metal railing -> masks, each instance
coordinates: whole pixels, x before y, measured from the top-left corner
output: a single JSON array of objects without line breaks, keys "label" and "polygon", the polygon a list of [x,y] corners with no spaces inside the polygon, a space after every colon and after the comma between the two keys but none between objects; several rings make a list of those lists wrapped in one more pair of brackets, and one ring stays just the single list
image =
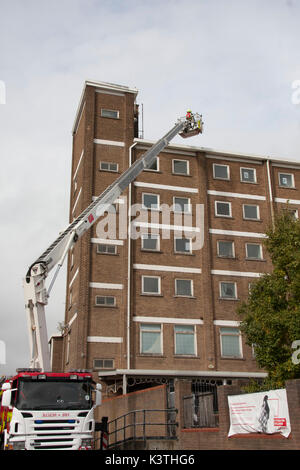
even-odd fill
[{"label": "metal railing", "polygon": [[[108,449],[127,441],[154,439],[176,439],[176,429],[178,424],[174,419],[179,411],[174,408],[169,409],[144,409],[134,410],[118,417],[108,423]],[[155,417],[158,421],[154,421]]]}]

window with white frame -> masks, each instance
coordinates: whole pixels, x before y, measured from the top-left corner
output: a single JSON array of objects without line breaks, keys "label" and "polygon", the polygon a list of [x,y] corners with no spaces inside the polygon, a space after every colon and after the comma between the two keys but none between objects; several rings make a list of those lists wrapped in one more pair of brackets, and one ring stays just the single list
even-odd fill
[{"label": "window with white frame", "polygon": [[144,171],[159,171],[159,157],[156,157],[153,162],[149,167],[144,169]]},{"label": "window with white frame", "polygon": [[153,251],[159,251],[160,247],[160,238],[158,234],[153,234],[149,233],[147,234],[142,234],[141,237],[141,246],[142,250]]},{"label": "window with white frame", "polygon": [[288,209],[289,213],[291,214],[294,219],[298,219],[299,218],[298,209]]},{"label": "window with white frame", "polygon": [[107,162],[101,161],[100,164],[100,170],[103,171],[114,172],[118,172],[118,164],[113,162]]},{"label": "window with white frame", "polygon": [[159,195],[156,194],[144,193],[142,195],[142,204],[144,209],[155,210],[159,210],[160,205],[159,200]]},{"label": "window with white frame", "polygon": [[256,169],[252,168],[245,168],[241,167],[240,170],[240,172],[241,182],[252,183],[256,183]]},{"label": "window with white frame", "polygon": [[109,359],[104,358],[100,359],[94,359],[93,362],[93,369],[98,370],[112,370],[115,368],[114,363],[114,359]]},{"label": "window with white frame", "polygon": [[173,174],[184,175],[189,175],[189,161],[187,160],[172,159],[172,170]]},{"label": "window with white frame", "polygon": [[220,164],[215,164],[214,162],[213,167],[213,175],[214,179],[230,180],[230,172],[229,167],[228,165]]},{"label": "window with white frame", "polygon": [[103,296],[97,295],[95,299],[95,304],[96,306],[107,307],[115,307],[116,305],[116,297],[112,296]]},{"label": "window with white frame", "polygon": [[231,204],[230,202],[220,201],[215,201],[215,215],[219,217],[231,217],[232,215],[231,208]]},{"label": "window with white frame", "polygon": [[144,294],[148,294],[157,295],[161,293],[161,278],[158,276],[142,276],[142,293]]},{"label": "window with white frame", "polygon": [[295,187],[294,178],[294,174],[286,173],[280,173],[278,174],[279,180],[279,186],[287,188],[293,188]]},{"label": "window with white frame", "polygon": [[218,241],[217,242],[217,253],[219,257],[229,258],[233,258],[235,255],[234,246],[234,242],[232,241],[228,241],[220,240]]},{"label": "window with white frame", "polygon": [[249,282],[248,285],[248,295],[251,295],[252,290],[254,286],[254,282]]},{"label": "window with white frame", "polygon": [[195,329],[194,325],[175,325],[174,328],[175,352],[176,355],[196,355]]},{"label": "window with white frame", "polygon": [[234,282],[226,281],[222,281],[219,283],[220,297],[222,299],[236,299],[237,297],[237,290],[236,283]]},{"label": "window with white frame", "polygon": [[239,328],[229,327],[221,327],[220,330],[221,354],[222,357],[227,358],[241,358],[242,356],[241,336]]},{"label": "window with white frame", "polygon": [[106,244],[97,244],[97,253],[100,254],[111,254],[116,255],[117,253],[117,247],[116,245]]},{"label": "window with white frame", "polygon": [[105,109],[101,109],[101,117],[117,119],[119,118],[119,111],[117,110]]},{"label": "window with white frame", "polygon": [[259,220],[260,216],[259,211],[259,206],[255,205],[245,204],[243,206],[243,218],[247,220]]},{"label": "window with white frame", "polygon": [[175,279],[175,295],[178,296],[190,297],[193,296],[193,281],[188,279]]},{"label": "window with white frame", "polygon": [[190,198],[183,197],[179,197],[175,196],[173,199],[173,206],[174,212],[183,213],[191,213],[191,207]]},{"label": "window with white frame", "polygon": [[187,254],[188,253],[190,254],[192,251],[192,246],[191,239],[189,238],[183,238],[175,237],[174,240],[174,245],[175,253],[183,253]]},{"label": "window with white frame", "polygon": [[260,260],[262,259],[262,248],[261,244],[251,243],[246,243],[246,257],[247,259]]},{"label": "window with white frame", "polygon": [[148,324],[140,324],[140,352],[143,354],[162,354],[162,328],[160,324]]}]

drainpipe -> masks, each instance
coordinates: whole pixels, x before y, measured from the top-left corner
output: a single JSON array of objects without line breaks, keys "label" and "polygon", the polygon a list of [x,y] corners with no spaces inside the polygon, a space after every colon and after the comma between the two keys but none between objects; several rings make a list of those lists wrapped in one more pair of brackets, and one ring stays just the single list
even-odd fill
[{"label": "drainpipe", "polygon": [[266,163],[267,165],[267,173],[268,181],[269,195],[270,203],[271,215],[272,225],[274,229],[274,212],[273,203],[272,186],[271,182],[270,165],[270,161],[268,158]]},{"label": "drainpipe", "polygon": [[[131,182],[128,187],[128,230],[127,234],[128,252],[127,278],[127,370],[131,370],[130,357],[130,344],[131,340],[130,335],[130,326],[131,304],[131,207],[132,201],[131,186]],[[129,151],[129,168],[132,164],[132,149],[137,145],[137,141],[134,144],[130,146]],[[127,390],[126,389],[126,375],[124,375],[123,380],[123,394],[126,394]]]}]

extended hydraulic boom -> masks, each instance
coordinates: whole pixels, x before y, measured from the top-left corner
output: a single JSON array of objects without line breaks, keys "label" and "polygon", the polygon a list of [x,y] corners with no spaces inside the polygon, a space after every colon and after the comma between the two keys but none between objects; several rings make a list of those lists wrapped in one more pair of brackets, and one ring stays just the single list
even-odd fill
[{"label": "extended hydraulic boom", "polygon": [[[178,120],[172,129],[135,162],[100,195],[71,223],[49,247],[29,268],[24,281],[25,305],[27,313],[31,358],[29,367],[40,368],[45,372],[51,370],[45,313],[45,306],[48,302],[50,291],[67,254],[70,249],[76,242],[108,209],[120,195],[136,178],[145,168],[149,168],[157,156],[178,133],[185,138],[202,132],[202,116],[196,114]],[[45,281],[49,273],[56,265],[57,269],[47,291]]]}]

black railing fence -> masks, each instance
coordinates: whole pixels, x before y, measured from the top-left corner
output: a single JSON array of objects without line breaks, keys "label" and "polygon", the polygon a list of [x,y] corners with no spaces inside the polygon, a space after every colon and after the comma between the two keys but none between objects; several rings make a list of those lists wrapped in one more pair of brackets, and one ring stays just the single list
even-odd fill
[{"label": "black railing fence", "polygon": [[179,424],[175,422],[178,410],[174,408],[172,409],[144,409],[134,410],[120,416],[108,422],[108,444],[107,448],[112,448],[122,443],[132,440],[164,439],[172,439],[176,438],[176,428]]}]

